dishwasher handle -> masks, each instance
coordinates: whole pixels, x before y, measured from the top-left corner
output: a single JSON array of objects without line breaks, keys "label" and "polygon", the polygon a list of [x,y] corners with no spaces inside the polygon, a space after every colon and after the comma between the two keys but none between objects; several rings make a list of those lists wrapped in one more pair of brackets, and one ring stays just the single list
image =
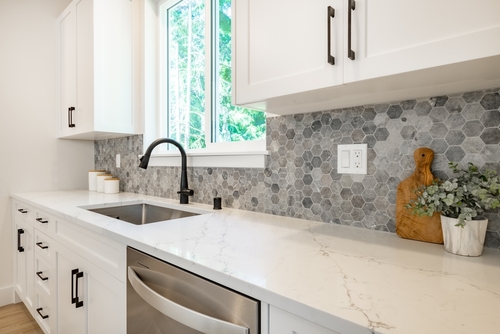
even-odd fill
[{"label": "dishwasher handle", "polygon": [[153,290],[148,286],[139,278],[134,270],[129,265],[128,270],[128,279],[131,285],[141,298],[143,299],[160,312],[172,319],[192,329],[208,334],[249,334],[249,329],[247,328],[218,319],[209,316],[195,311],[178,304],[164,297]]}]

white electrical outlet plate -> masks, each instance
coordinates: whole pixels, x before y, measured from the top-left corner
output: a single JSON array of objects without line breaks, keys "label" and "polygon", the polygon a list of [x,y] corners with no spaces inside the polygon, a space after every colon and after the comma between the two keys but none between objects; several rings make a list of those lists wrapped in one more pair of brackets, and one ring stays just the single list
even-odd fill
[{"label": "white electrical outlet plate", "polygon": [[116,154],[116,167],[119,168],[120,168],[121,160],[120,162],[121,158],[120,160],[120,154]]},{"label": "white electrical outlet plate", "polygon": [[350,144],[348,145],[338,145],[337,168],[337,172],[340,174],[367,174],[367,144]]}]

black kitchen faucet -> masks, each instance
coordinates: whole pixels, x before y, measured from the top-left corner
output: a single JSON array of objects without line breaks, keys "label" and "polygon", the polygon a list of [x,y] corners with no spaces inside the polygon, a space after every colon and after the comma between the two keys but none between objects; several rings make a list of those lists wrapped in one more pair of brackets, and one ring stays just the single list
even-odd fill
[{"label": "black kitchen faucet", "polygon": [[180,194],[180,204],[189,204],[189,196],[193,196],[194,191],[188,188],[188,183],[186,167],[187,163],[187,160],[185,151],[181,144],[174,140],[169,138],[160,138],[151,143],[147,149],[144,155],[141,157],[139,167],[145,169],[147,169],[151,153],[155,147],[162,143],[166,143],[171,144],[177,147],[181,154],[181,171],[180,190],[176,193]]}]

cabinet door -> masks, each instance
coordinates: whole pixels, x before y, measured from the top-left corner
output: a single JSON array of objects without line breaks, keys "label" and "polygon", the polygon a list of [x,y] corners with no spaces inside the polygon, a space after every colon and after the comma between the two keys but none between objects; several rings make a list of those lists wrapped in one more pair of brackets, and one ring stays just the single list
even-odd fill
[{"label": "cabinet door", "polygon": [[93,86],[94,92],[94,123],[95,131],[134,133],[133,93],[132,42],[133,37],[132,22],[132,1],[126,0],[108,0],[106,1],[94,1],[93,19],[94,39],[94,53],[87,56],[93,60],[94,72]]},{"label": "cabinet door", "polygon": [[[334,0],[298,0],[294,1],[282,0],[239,0],[233,2],[234,23],[233,28],[233,64],[233,84],[235,88],[235,103],[240,104],[255,102],[274,97],[339,85],[343,80],[343,59],[341,50],[344,37],[344,16],[343,11],[344,1]],[[328,63],[328,36],[331,43],[331,54],[335,59],[335,65]],[[328,16],[329,5],[336,11],[333,18]],[[330,21],[330,35],[327,28]]]},{"label": "cabinet door", "polygon": [[[101,270],[67,248],[59,245],[56,253],[58,282],[58,314],[57,318],[58,324],[58,333],[122,334],[126,333],[126,288],[125,283],[119,281]],[[74,300],[77,296],[78,300]]]},{"label": "cabinet door", "polygon": [[430,0],[355,0],[355,8],[352,12],[352,48],[356,54],[355,60],[347,59],[344,69],[346,83],[391,75],[492,56],[500,54],[500,16],[500,2],[488,0],[466,0],[458,2],[453,0],[434,1]]},{"label": "cabinet door", "polygon": [[[58,313],[57,317],[58,326],[57,324],[58,333],[63,333],[82,334],[87,333],[86,321],[87,317],[87,298],[86,300],[87,288],[85,283],[87,279],[80,262],[75,261],[76,256],[66,256],[69,254],[63,254],[59,249],[56,253],[57,265],[57,306]],[[74,301],[77,296],[79,298],[78,302],[82,301],[81,306]],[[77,273],[84,272],[83,277],[78,277]]]},{"label": "cabinet door", "polygon": [[69,135],[75,131],[75,127],[71,127],[72,122],[72,118],[76,118],[76,59],[76,17],[74,7],[70,6],[59,16],[58,21],[59,61],[59,136],[65,136]]},{"label": "cabinet door", "polygon": [[33,307],[34,291],[34,267],[33,228],[25,222],[15,216],[15,227],[14,232],[15,244],[15,265],[14,282],[16,291],[21,299],[23,300],[28,308]]}]

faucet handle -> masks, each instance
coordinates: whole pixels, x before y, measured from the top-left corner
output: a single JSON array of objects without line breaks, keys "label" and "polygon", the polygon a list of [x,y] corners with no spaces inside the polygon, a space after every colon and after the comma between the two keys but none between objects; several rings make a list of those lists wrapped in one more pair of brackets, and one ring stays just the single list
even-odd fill
[{"label": "faucet handle", "polygon": [[177,194],[183,194],[189,196],[193,196],[194,194],[194,190],[190,189],[185,189],[187,188],[183,189],[182,190],[177,192]]}]

